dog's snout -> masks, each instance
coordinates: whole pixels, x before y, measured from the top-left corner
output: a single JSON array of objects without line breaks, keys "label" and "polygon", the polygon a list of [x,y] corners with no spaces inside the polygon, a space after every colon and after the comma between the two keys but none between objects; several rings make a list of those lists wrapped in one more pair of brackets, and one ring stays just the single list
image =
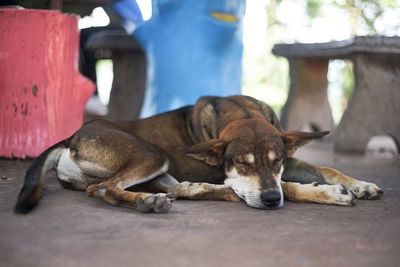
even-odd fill
[{"label": "dog's snout", "polygon": [[277,208],[280,203],[281,199],[281,195],[279,191],[265,191],[261,193],[260,198],[262,202],[266,207],[271,208]]}]

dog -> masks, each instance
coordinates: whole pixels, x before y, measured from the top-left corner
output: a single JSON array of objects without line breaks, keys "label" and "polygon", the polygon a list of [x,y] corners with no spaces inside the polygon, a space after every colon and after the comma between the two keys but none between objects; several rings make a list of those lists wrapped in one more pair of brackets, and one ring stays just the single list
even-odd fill
[{"label": "dog", "polygon": [[364,199],[379,199],[384,192],[374,184],[357,180],[345,175],[334,169],[309,164],[293,157],[298,148],[329,133],[328,131],[313,133],[284,131],[276,115],[268,105],[251,97],[241,95],[226,97],[205,96],[199,99],[194,106],[188,106],[144,119],[126,122],[112,122],[104,120],[95,120],[86,123],[71,137],[52,146],[35,159],[26,173],[23,186],[14,209],[15,213],[28,213],[36,206],[41,196],[47,174],[50,170],[55,169],[58,180],[64,188],[85,191],[89,197],[102,199],[113,205],[122,205],[132,207],[142,212],[166,213],[176,198],[203,200],[245,201],[248,206],[259,209],[277,209],[283,206],[284,198],[291,201],[331,204],[350,206],[355,204],[355,198]]}]

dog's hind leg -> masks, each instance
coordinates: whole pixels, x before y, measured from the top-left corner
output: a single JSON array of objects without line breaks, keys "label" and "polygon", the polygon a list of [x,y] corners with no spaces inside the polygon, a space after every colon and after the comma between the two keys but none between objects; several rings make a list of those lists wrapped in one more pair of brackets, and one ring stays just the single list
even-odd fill
[{"label": "dog's hind leg", "polygon": [[[61,155],[57,168],[58,178],[64,182],[64,186],[71,186],[75,189],[85,189],[88,196],[102,199],[113,205],[127,205],[144,212],[167,212],[172,205],[166,194],[155,194],[127,191],[125,189],[150,180],[168,171],[169,165],[168,157],[158,148],[118,128],[114,123],[101,120],[96,120],[85,124],[71,139],[69,148]],[[83,183],[74,185],[71,181],[78,181]]]},{"label": "dog's hind leg", "polygon": [[372,183],[357,180],[331,168],[318,166],[310,164],[295,158],[289,158],[286,165],[282,178],[285,181],[292,182],[307,183],[316,182],[324,184],[338,185],[342,185],[359,199],[378,199],[382,196],[383,192],[379,187]]},{"label": "dog's hind leg", "polygon": [[94,197],[102,199],[113,205],[117,206],[122,205],[126,206],[133,207],[142,212],[152,212],[163,213],[168,211],[171,207],[171,201],[166,194],[160,193],[156,194],[140,192],[132,192],[117,188],[117,187],[103,187],[103,185],[94,185],[88,187],[87,191],[88,197]]},{"label": "dog's hind leg", "polygon": [[169,193],[172,197],[177,198],[181,198],[195,200],[212,200],[235,201],[240,201],[240,199],[229,186],[225,185],[221,185],[205,183],[193,183],[184,181],[184,182],[179,183],[175,178],[168,174],[164,174],[152,180],[148,184],[149,188],[153,191],[155,190]]},{"label": "dog's hind leg", "polygon": [[161,193],[156,194],[141,192],[132,192],[124,190],[127,188],[138,184],[146,182],[164,173],[168,170],[168,159],[158,169],[153,166],[151,158],[146,162],[145,166],[132,163],[124,168],[113,177],[106,181],[101,183],[88,186],[86,192],[88,196],[102,199],[113,205],[121,205],[130,206],[135,208],[142,212],[155,212],[160,213],[167,212],[171,207],[171,199],[169,199],[167,194]]}]

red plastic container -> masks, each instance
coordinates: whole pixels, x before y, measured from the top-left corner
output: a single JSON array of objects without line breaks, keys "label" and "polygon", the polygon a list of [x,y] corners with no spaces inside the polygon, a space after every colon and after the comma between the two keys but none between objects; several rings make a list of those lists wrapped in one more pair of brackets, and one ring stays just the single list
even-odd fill
[{"label": "red plastic container", "polygon": [[0,156],[23,158],[27,156],[35,157],[55,143],[72,135],[82,124],[84,109],[87,101],[94,91],[95,87],[93,83],[79,74],[78,67],[79,45],[79,31],[77,25],[78,18],[55,11],[32,10],[0,9]]}]

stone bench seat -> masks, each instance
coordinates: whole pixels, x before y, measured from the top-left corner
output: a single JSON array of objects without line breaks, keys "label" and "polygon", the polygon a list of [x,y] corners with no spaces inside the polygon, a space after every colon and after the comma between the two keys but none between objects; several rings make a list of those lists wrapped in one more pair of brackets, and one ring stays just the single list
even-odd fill
[{"label": "stone bench seat", "polygon": [[343,41],[336,41],[324,43],[311,43],[303,44],[305,43],[287,44],[278,44],[273,47],[272,53],[279,56],[283,56],[287,58],[327,58],[338,59],[342,58],[344,59],[351,58],[351,55],[356,53],[395,54],[400,54],[400,38],[396,37],[372,37],[359,36]]},{"label": "stone bench seat", "polygon": [[376,135],[389,135],[394,139],[399,149],[400,137],[400,37],[361,37],[357,36],[348,40],[323,43],[297,44],[279,44],[274,46],[272,53],[278,56],[286,57],[289,62],[291,82],[288,99],[282,111],[281,121],[284,127],[289,130],[299,130],[306,125],[310,125],[317,129],[333,129],[334,127],[331,111],[327,97],[327,72],[330,59],[350,59],[354,65],[355,88],[352,96],[334,135],[334,147],[336,151],[363,152],[369,139]]}]

